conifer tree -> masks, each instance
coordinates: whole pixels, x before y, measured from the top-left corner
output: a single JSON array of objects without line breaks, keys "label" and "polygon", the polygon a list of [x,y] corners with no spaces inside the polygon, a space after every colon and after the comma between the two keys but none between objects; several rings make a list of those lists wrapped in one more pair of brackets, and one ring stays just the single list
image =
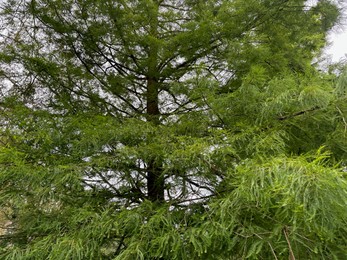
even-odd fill
[{"label": "conifer tree", "polygon": [[304,0],[223,0],[219,1],[177,0],[9,0],[3,1],[1,10],[2,30],[0,60],[2,92],[1,104],[0,201],[7,221],[11,221],[7,233],[0,236],[0,258],[5,259],[210,259],[271,258],[278,259],[343,258],[346,251],[347,230],[346,225],[347,182],[343,167],[346,160],[346,86],[343,73],[339,78],[318,71],[312,64],[326,44],[326,36],[339,17],[339,8],[331,1],[323,0],[311,5]]}]

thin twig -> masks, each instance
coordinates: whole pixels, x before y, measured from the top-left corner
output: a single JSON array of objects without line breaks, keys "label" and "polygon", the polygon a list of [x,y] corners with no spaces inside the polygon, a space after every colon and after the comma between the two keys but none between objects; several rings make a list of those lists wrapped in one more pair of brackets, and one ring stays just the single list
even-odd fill
[{"label": "thin twig", "polygon": [[273,255],[276,260],[278,260],[278,259],[272,246],[270,242],[268,242],[268,244],[270,247]]},{"label": "thin twig", "polygon": [[294,260],[296,259],[293,252],[290,241],[288,235],[288,231],[286,226],[284,226],[283,231],[284,234],[288,245],[289,253],[289,258],[290,260]]},{"label": "thin twig", "polygon": [[285,120],[292,118],[294,118],[298,116],[306,114],[306,113],[316,111],[320,109],[319,107],[313,107],[313,108],[297,112],[293,114],[285,116],[282,116],[278,117],[278,120],[282,121]]}]

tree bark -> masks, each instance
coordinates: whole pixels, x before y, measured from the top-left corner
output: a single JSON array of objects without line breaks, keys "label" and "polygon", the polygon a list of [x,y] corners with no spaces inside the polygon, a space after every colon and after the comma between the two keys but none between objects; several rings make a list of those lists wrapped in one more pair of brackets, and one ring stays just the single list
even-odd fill
[{"label": "tree bark", "polygon": [[[164,178],[162,175],[162,170],[161,163],[159,158],[151,158],[147,163],[147,187],[148,199],[154,202],[164,202]],[[151,122],[157,126],[160,124],[159,117],[160,115],[158,99],[158,82],[154,79],[148,79],[147,90],[147,119]]]},{"label": "tree bark", "polygon": [[[158,46],[155,44],[151,44],[148,48],[148,60],[147,83],[147,91],[146,95],[147,101],[146,107],[147,105],[147,120],[157,126],[160,124],[159,96],[158,65]],[[147,191],[149,200],[155,202],[164,202],[164,190],[165,182],[164,177],[162,173],[162,167],[161,163],[160,158],[151,158],[147,163]],[[155,12],[152,13],[151,21],[150,36],[156,38],[158,33],[158,10],[159,8],[157,4]]]}]

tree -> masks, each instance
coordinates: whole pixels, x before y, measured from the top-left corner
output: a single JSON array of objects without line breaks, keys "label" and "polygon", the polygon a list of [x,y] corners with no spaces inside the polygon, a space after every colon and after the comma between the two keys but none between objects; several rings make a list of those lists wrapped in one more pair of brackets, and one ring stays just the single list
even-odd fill
[{"label": "tree", "polygon": [[5,2],[2,7],[3,33],[1,52],[1,71],[3,89],[2,108],[1,185],[0,202],[12,215],[11,231],[1,237],[1,257],[5,259],[186,259],[283,258],[342,257],[346,251],[346,178],[338,163],[344,162],[347,144],[344,140],[346,107],[342,104],[346,97],[342,78],[337,85],[333,76],[318,72],[311,64],[326,43],[326,34],[338,19],[339,10],[333,3],[325,0],[311,6],[300,0],[266,1],[189,1],[149,0],[113,1],[14,0]]}]

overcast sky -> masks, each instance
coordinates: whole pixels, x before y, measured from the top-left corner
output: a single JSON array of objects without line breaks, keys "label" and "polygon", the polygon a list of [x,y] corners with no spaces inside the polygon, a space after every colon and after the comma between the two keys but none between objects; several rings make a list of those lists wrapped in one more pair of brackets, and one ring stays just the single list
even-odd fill
[{"label": "overcast sky", "polygon": [[325,52],[329,55],[331,55],[332,61],[336,62],[343,58],[346,60],[347,58],[347,1],[345,0],[340,0],[340,6],[342,9],[342,17],[340,21],[340,24],[335,27],[330,34],[329,39],[327,39],[331,42],[331,46],[327,48]]},{"label": "overcast sky", "polygon": [[347,29],[345,25],[344,31],[342,28],[336,29],[338,30],[333,30],[329,37],[329,41],[331,42],[331,46],[326,49],[326,53],[332,57],[332,61],[336,62],[340,60],[341,58],[345,58],[346,60],[347,50]]}]

